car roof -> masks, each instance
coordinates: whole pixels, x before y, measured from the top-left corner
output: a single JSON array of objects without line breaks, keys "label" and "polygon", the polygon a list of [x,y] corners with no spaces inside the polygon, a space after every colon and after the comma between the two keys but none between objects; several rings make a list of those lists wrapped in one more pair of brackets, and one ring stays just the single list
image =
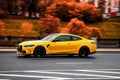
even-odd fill
[{"label": "car roof", "polygon": [[71,34],[67,33],[52,33],[55,34],[58,36],[61,35],[67,35],[79,37],[84,38],[78,35]]},{"label": "car roof", "polygon": [[61,35],[67,35],[79,37],[83,39],[87,39],[78,35],[67,33],[52,33],[55,34],[58,36]]}]

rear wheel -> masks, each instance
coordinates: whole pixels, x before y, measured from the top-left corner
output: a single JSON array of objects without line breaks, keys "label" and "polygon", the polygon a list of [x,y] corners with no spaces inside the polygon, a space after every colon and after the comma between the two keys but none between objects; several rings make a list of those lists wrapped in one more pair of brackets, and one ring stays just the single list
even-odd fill
[{"label": "rear wheel", "polygon": [[82,47],[79,51],[79,56],[82,57],[88,57],[88,56],[90,52],[88,48],[86,47]]},{"label": "rear wheel", "polygon": [[36,47],[34,51],[34,57],[44,57],[46,53],[45,49],[43,48],[45,47],[39,47],[41,46],[37,47]]}]

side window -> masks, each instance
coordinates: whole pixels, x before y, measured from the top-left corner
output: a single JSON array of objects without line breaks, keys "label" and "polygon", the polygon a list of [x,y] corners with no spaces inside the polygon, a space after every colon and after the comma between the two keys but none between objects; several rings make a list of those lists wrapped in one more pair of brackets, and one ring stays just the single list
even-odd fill
[{"label": "side window", "polygon": [[80,37],[72,36],[71,37],[72,41],[81,40],[81,38]]},{"label": "side window", "polygon": [[64,36],[64,40],[67,41],[71,41],[71,36]]},{"label": "side window", "polygon": [[58,37],[53,41],[57,42],[66,41],[72,41],[81,40],[81,38],[79,37],[66,35],[62,35]]},{"label": "side window", "polygon": [[64,37],[62,36],[60,36],[56,38],[55,41],[58,41],[56,42],[60,41],[64,41]]},{"label": "side window", "polygon": [[63,35],[58,37],[53,41],[60,41],[58,42],[63,41],[70,41],[71,40],[71,36]]}]

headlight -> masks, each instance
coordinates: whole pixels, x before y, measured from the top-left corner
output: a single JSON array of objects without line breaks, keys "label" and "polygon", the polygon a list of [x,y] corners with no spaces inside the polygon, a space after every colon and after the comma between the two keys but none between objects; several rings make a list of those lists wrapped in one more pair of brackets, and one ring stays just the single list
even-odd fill
[{"label": "headlight", "polygon": [[33,47],[35,45],[31,44],[29,45],[24,45],[24,47]]}]

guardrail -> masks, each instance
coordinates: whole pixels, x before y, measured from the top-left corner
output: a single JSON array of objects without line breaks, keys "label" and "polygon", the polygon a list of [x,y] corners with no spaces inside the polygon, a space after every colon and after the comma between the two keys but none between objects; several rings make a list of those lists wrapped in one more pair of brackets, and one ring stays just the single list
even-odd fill
[{"label": "guardrail", "polygon": [[120,48],[120,39],[97,39],[97,47],[100,48]]},{"label": "guardrail", "polygon": [[[4,36],[0,36],[0,47],[15,47],[21,42],[31,40],[37,40],[43,38],[41,37],[18,37]],[[97,47],[100,48],[120,48],[120,39],[95,39],[96,41]]]}]

